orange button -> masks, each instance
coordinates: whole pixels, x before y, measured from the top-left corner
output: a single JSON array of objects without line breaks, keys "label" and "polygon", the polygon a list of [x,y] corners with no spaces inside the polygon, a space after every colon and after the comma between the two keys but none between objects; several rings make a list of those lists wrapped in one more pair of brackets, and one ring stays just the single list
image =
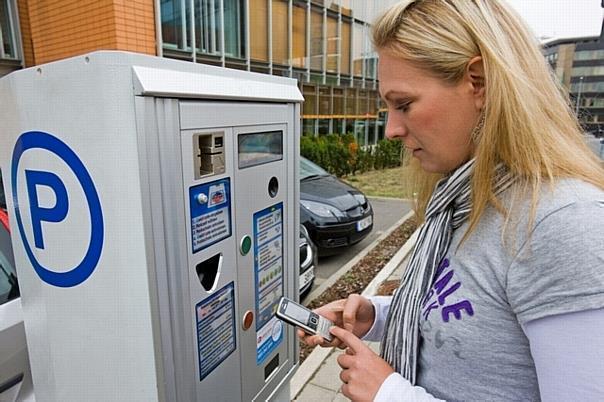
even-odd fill
[{"label": "orange button", "polygon": [[246,311],[243,317],[243,319],[242,326],[244,330],[248,330],[252,325],[253,324],[254,316],[253,312],[248,310],[249,311]]}]

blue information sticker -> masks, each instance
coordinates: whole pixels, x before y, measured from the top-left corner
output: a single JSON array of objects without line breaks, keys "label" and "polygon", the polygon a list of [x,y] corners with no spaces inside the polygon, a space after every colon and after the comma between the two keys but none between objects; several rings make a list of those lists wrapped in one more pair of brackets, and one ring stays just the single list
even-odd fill
[{"label": "blue information sticker", "polygon": [[201,381],[225,360],[236,348],[235,310],[234,283],[231,282],[209,297],[200,302],[196,306],[196,315],[198,348],[199,366],[199,376]]},{"label": "blue information sticker", "polygon": [[255,292],[256,312],[257,352],[257,364],[261,364],[268,356],[282,341],[282,324],[275,316],[279,300],[283,293],[283,204],[280,203],[255,213],[253,221],[254,239]]},{"label": "blue information sticker", "polygon": [[230,236],[232,232],[231,226],[231,203],[230,180],[229,178],[219,180],[189,188],[190,207],[191,215],[191,233],[193,254]]}]

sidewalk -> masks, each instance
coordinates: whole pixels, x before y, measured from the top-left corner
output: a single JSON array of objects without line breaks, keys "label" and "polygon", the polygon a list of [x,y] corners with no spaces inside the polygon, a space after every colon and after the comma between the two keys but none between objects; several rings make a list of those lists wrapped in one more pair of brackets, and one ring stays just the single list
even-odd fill
[{"label": "sidewalk", "polygon": [[[340,391],[341,383],[339,378],[340,368],[337,363],[336,359],[343,351],[336,348],[323,348],[317,347],[300,366],[290,383],[292,401],[299,402],[332,402],[349,401]],[[386,280],[400,280],[404,268],[417,237],[416,231],[393,258],[378,274],[362,293],[363,296],[371,296],[375,295],[381,283]],[[375,342],[366,342],[375,352],[379,354],[379,343]]]}]

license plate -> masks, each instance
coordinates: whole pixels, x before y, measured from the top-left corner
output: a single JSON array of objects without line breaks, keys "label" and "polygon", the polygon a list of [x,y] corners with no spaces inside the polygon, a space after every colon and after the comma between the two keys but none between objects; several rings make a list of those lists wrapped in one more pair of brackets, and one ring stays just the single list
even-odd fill
[{"label": "license plate", "polygon": [[314,277],[314,266],[303,273],[300,277],[300,289],[301,289],[309,283]]},{"label": "license plate", "polygon": [[370,215],[363,219],[358,222],[357,221],[356,228],[358,232],[362,231],[368,227],[372,224],[372,216]]}]

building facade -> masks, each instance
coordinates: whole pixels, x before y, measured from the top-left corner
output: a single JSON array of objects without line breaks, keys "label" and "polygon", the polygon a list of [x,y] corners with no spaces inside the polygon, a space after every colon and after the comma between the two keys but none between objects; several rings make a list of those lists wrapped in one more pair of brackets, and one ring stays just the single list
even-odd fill
[{"label": "building facade", "polygon": [[580,122],[584,129],[600,137],[604,137],[604,28],[600,36],[556,40],[545,43],[543,49],[546,59],[550,64],[557,78],[568,92],[573,103]]},{"label": "building facade", "polygon": [[360,144],[372,144],[384,137],[386,111],[380,101],[377,89],[377,58],[370,40],[370,22],[397,0],[87,0],[0,0],[0,20],[2,47],[0,51],[0,76],[18,68],[31,66],[97,50],[124,50],[226,67],[296,78],[305,99],[302,112],[302,128],[305,135],[324,135],[330,133],[354,133]]}]

